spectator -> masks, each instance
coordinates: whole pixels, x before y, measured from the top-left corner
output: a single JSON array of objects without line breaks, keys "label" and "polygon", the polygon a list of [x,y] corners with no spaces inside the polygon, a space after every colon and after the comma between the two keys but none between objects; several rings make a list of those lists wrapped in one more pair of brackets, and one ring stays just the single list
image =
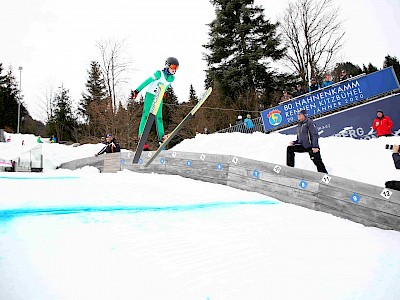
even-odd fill
[{"label": "spectator", "polygon": [[307,117],[307,110],[300,110],[297,115],[299,122],[297,126],[297,139],[291,143],[287,148],[287,166],[294,167],[295,163],[295,152],[303,153],[308,152],[311,159],[316,166],[318,171],[324,173],[328,173],[322,160],[319,147],[318,140],[319,136],[315,125],[313,121]]},{"label": "spectator", "polygon": [[51,138],[50,139],[51,144],[52,143],[56,143],[56,139],[54,135],[53,134]]},{"label": "spectator", "polygon": [[[394,145],[393,150],[392,159],[393,157],[394,164],[396,169],[400,169],[400,160],[399,145]],[[385,183],[385,187],[388,188],[400,191],[400,181],[392,180],[393,181],[388,181]]]},{"label": "spectator", "polygon": [[285,102],[288,101],[293,98],[291,95],[290,96],[286,90],[284,91],[283,92],[283,96],[281,98],[281,102]]},{"label": "spectator", "polygon": [[382,136],[392,136],[392,134],[391,130],[393,126],[393,122],[392,121],[389,117],[384,115],[382,110],[378,110],[377,112],[377,116],[374,120],[373,124],[372,125],[373,130],[375,130],[378,137],[378,138]]},{"label": "spectator", "polygon": [[204,130],[204,134],[209,134],[210,133],[207,127],[205,127]]},{"label": "spectator", "polygon": [[317,82],[315,78],[312,78],[311,81],[311,83],[309,87],[309,92],[312,92],[317,90],[320,89],[320,85]]},{"label": "spectator", "polygon": [[[142,116],[141,121],[139,127],[138,136],[140,137],[144,130],[145,126],[155,95],[157,88],[158,83],[164,83],[166,91],[175,79],[175,75],[178,69],[179,65],[178,60],[174,57],[168,57],[165,62],[165,66],[163,70],[158,70],[151,76],[142,83],[137,89],[132,92],[131,98],[135,99],[141,90],[148,86],[145,97],[144,102],[144,107]],[[162,114],[162,103],[156,115],[156,124],[158,140],[161,141],[164,134],[164,128]]]},{"label": "spectator", "polygon": [[41,139],[41,136],[38,136],[37,141],[37,143],[43,143]]},{"label": "spectator", "polygon": [[347,74],[347,71],[346,70],[342,70],[341,73],[341,75],[339,81],[343,81],[348,79],[349,78]]},{"label": "spectator", "polygon": [[325,77],[325,78],[322,84],[322,88],[326,87],[333,84],[335,83],[331,80],[331,77],[328,73]]},{"label": "spectator", "polygon": [[296,88],[296,92],[294,93],[294,97],[298,97],[306,93],[305,91],[300,84],[297,84]]},{"label": "spectator", "polygon": [[144,145],[143,150],[144,151],[149,151],[149,147],[147,141]]},{"label": "spectator", "polygon": [[245,120],[244,119],[244,123],[246,127],[246,132],[251,133],[252,133],[254,129],[254,125],[251,119],[251,115],[249,114],[247,114],[247,116]]},{"label": "spectator", "polygon": [[241,115],[240,114],[237,118],[236,122],[236,126],[237,125],[243,124],[243,120]]},{"label": "spectator", "polygon": [[96,156],[100,155],[104,153],[111,153],[120,152],[120,146],[118,142],[116,141],[111,133],[108,133],[106,137],[106,145],[96,154],[94,155]]}]

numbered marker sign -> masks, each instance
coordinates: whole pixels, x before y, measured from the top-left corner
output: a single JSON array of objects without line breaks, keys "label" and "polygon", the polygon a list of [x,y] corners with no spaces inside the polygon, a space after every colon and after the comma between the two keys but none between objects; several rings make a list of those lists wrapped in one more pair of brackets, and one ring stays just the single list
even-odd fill
[{"label": "numbered marker sign", "polygon": [[203,162],[204,161],[206,156],[203,154],[201,154],[200,158]]},{"label": "numbered marker sign", "polygon": [[236,164],[238,163],[238,158],[237,157],[233,157],[232,160],[233,163]]},{"label": "numbered marker sign", "polygon": [[140,158],[138,162],[138,164],[142,164],[143,163],[143,159]]},{"label": "numbered marker sign", "polygon": [[276,165],[275,166],[273,169],[274,171],[275,172],[279,174],[282,168],[280,167],[282,166]]},{"label": "numbered marker sign", "polygon": [[161,158],[160,161],[161,164],[164,164],[165,163],[165,159],[163,158]]},{"label": "numbered marker sign", "polygon": [[253,176],[257,178],[259,178],[261,173],[259,172],[261,171],[255,170],[253,172]]},{"label": "numbered marker sign", "polygon": [[192,165],[192,161],[191,160],[187,160],[189,161],[186,161],[186,166],[190,167]]},{"label": "numbered marker sign", "polygon": [[303,181],[300,181],[299,186],[304,189],[306,189],[308,185],[308,184],[305,180],[301,180]]},{"label": "numbered marker sign", "polygon": [[175,158],[177,154],[178,153],[174,152],[171,154],[173,155],[171,156]]},{"label": "numbered marker sign", "polygon": [[223,167],[221,163],[218,163],[216,167],[217,167],[217,169],[221,171]]},{"label": "numbered marker sign", "polygon": [[153,154],[152,152],[148,152],[147,156],[150,158]]},{"label": "numbered marker sign", "polygon": [[389,199],[393,193],[393,192],[385,188],[385,190],[384,188],[380,195],[386,199]]},{"label": "numbered marker sign", "polygon": [[331,177],[330,176],[326,174],[327,175],[323,175],[325,176],[320,180],[324,183],[327,184],[329,184],[331,180]]},{"label": "numbered marker sign", "polygon": [[120,162],[123,166],[125,163],[125,159],[123,157],[120,161]]},{"label": "numbered marker sign", "polygon": [[361,198],[358,194],[354,193],[350,196],[350,201],[352,201],[354,203],[358,204]]}]

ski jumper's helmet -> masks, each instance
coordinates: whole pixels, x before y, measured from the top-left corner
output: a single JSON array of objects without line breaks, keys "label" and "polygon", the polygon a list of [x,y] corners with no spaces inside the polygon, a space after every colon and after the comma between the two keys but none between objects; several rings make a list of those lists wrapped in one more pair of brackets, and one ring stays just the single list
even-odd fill
[{"label": "ski jumper's helmet", "polygon": [[168,57],[166,60],[165,64],[167,68],[171,67],[171,65],[174,69],[178,69],[179,65],[179,61],[174,57]]}]

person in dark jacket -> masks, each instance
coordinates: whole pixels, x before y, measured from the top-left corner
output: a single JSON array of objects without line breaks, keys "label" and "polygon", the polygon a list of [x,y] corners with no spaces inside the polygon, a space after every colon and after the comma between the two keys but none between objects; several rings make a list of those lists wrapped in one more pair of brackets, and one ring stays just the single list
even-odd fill
[{"label": "person in dark jacket", "polygon": [[96,156],[100,155],[104,153],[111,153],[120,152],[120,146],[111,133],[108,133],[106,137],[106,145],[96,154],[94,155]]},{"label": "person in dark jacket", "polygon": [[[396,169],[400,169],[400,160],[399,145],[394,145],[393,150],[394,154],[393,152],[392,156],[394,163]],[[388,181],[385,183],[385,187],[388,188],[400,191],[400,181],[392,180],[393,181]]]},{"label": "person in dark jacket", "polygon": [[297,115],[299,122],[297,126],[297,139],[290,144],[287,148],[287,166],[294,167],[295,163],[295,152],[303,153],[308,152],[311,159],[316,166],[318,171],[319,172],[328,174],[324,164],[321,157],[318,141],[319,136],[318,135],[317,129],[313,121],[307,117],[307,110],[300,110]]},{"label": "person in dark jacket", "polygon": [[311,83],[309,87],[309,92],[313,92],[318,90],[320,89],[320,85],[317,82],[315,78],[312,78],[311,81]]},{"label": "person in dark jacket", "polygon": [[296,90],[293,95],[294,97],[298,97],[306,93],[305,91],[300,84],[297,84],[296,89]]},{"label": "person in dark jacket", "polygon": [[239,115],[236,120],[236,125],[238,125],[243,124],[243,120],[241,115]]},{"label": "person in dark jacket", "polygon": [[347,71],[346,70],[342,70],[341,73],[341,77],[340,75],[339,81],[344,81],[348,79],[349,78],[347,74]]}]

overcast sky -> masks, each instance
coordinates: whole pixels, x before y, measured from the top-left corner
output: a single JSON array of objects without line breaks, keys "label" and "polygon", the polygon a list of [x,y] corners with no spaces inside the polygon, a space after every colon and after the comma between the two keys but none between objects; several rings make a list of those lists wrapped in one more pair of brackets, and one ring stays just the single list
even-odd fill
[{"label": "overcast sky", "polygon": [[[156,70],[163,68],[165,60],[169,55],[179,58],[180,66],[173,86],[180,101],[188,100],[189,87],[192,83],[198,95],[204,88],[206,62],[202,60],[203,45],[208,41],[208,24],[215,18],[214,9],[208,0],[131,1],[123,0],[106,1],[102,0],[13,0],[2,4],[2,16],[0,20],[1,35],[0,60],[4,67],[12,66],[18,82],[20,75],[17,67],[22,66],[22,93],[29,111],[34,118],[43,120],[46,112],[42,109],[46,93],[62,85],[69,90],[73,101],[78,102],[85,87],[88,69],[92,60],[100,60],[99,50],[95,47],[97,41],[111,39],[118,41],[126,40],[126,55],[132,62],[132,71],[128,74],[129,78],[121,93],[127,95]],[[371,63],[380,68],[387,53],[400,59],[400,0],[335,0],[341,8],[341,16],[345,21],[346,39],[341,58],[359,65]],[[276,21],[287,5],[288,1],[264,0],[256,0],[255,4],[264,6],[266,18]]]}]

